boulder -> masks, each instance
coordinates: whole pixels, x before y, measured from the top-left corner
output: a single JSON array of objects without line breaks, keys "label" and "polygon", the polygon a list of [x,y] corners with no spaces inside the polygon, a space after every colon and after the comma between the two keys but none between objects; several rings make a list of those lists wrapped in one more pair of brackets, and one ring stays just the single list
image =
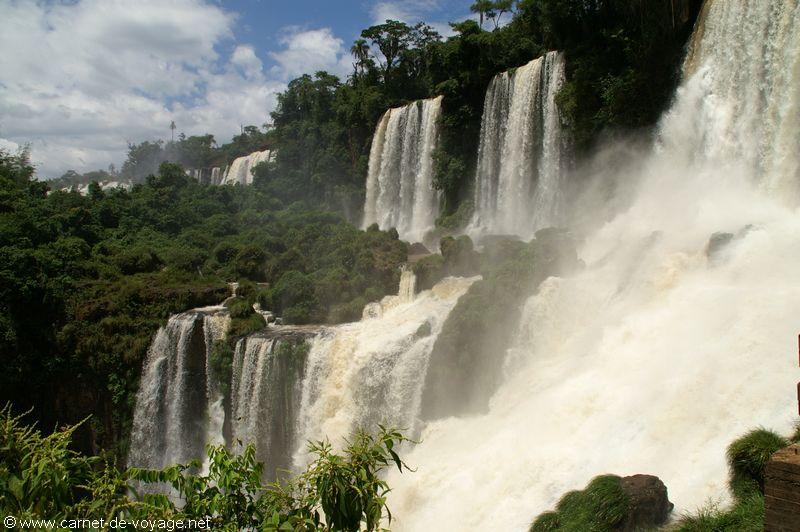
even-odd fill
[{"label": "boulder", "polygon": [[706,255],[710,262],[715,262],[719,260],[719,254],[734,238],[734,234],[726,232],[714,232],[711,236],[706,247]]},{"label": "boulder", "polygon": [[651,475],[639,474],[621,478],[621,486],[628,499],[628,511],[626,517],[617,530],[624,532],[633,532],[638,530],[649,529],[665,523],[674,506],[668,499],[667,487],[658,477]]},{"label": "boulder", "polygon": [[428,255],[431,253],[425,245],[419,242],[415,242],[410,245],[408,249],[408,256],[417,255]]}]

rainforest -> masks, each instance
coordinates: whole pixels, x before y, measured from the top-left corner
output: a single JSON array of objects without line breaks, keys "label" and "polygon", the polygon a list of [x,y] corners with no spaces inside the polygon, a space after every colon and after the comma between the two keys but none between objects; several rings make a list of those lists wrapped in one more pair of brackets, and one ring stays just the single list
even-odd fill
[{"label": "rainforest", "polygon": [[[48,175],[38,161],[38,143],[0,143],[0,508],[8,529],[69,529],[68,519],[169,520],[220,530],[337,530],[724,531],[791,530],[792,516],[770,514],[769,459],[800,442],[795,398],[800,274],[793,257],[800,257],[800,3],[795,0],[500,0],[455,3],[466,15],[451,23],[388,17],[360,30],[333,71],[299,69],[226,143],[210,132],[184,134],[173,117],[165,138],[129,138],[118,166]],[[21,109],[13,80],[0,77],[0,123]],[[38,5],[53,26],[68,9],[104,10],[108,7],[83,1]],[[10,0],[0,10],[19,26],[26,5]],[[203,1],[185,0],[190,9],[218,9]],[[0,38],[0,55],[13,54],[9,39]],[[100,112],[92,129],[112,119]],[[190,99],[165,106],[177,113]],[[173,83],[166,68],[157,84]],[[135,14],[144,7],[118,1]],[[136,17],[143,29],[157,22]]]}]

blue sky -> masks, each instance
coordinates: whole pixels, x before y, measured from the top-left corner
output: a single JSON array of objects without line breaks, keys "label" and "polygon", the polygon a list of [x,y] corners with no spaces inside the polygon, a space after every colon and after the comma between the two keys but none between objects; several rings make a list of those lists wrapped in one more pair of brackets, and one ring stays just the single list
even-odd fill
[{"label": "blue sky", "polygon": [[364,28],[392,17],[412,24],[422,19],[444,33],[450,30],[446,22],[468,18],[471,0],[55,0],[39,2],[24,0],[0,0],[0,20],[4,20],[4,31],[0,33],[0,49],[15,52],[0,54],[0,148],[11,150],[28,145],[41,178],[56,177],[71,169],[81,172],[123,163],[128,143],[169,137],[168,124],[173,120],[186,135],[213,133],[219,142],[227,142],[242,124],[263,124],[289,80],[303,73],[323,69],[344,76],[351,70],[350,46]]}]

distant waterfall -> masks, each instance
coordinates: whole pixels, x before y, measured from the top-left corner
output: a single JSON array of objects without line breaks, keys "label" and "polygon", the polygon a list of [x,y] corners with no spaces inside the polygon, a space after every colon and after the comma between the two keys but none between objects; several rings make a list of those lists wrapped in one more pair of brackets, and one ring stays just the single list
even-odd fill
[{"label": "distant waterfall", "polygon": [[272,161],[274,157],[274,153],[269,150],[265,150],[252,153],[248,155],[237,158],[232,162],[220,184],[234,184],[247,185],[252,184],[253,180],[252,169],[259,163]]},{"label": "distant waterfall", "polygon": [[[209,184],[214,185],[220,185],[222,181],[224,174],[220,167],[213,167],[211,170],[210,180]],[[227,171],[227,168],[224,170]]]},{"label": "distant waterfall", "polygon": [[486,93],[481,128],[475,189],[475,214],[469,232],[519,235],[530,238],[536,230],[557,222],[560,207],[565,156],[560,120],[555,98],[564,81],[564,64],[563,53],[550,52],[519,68],[496,75],[491,82]]},{"label": "distant waterfall", "polygon": [[364,228],[376,222],[382,230],[396,228],[401,238],[411,241],[421,241],[427,232],[434,228],[439,211],[439,194],[433,187],[433,153],[437,145],[442,96],[415,102],[405,106],[388,110],[381,119],[375,131],[370,152],[364,211]]},{"label": "distant waterfall", "polygon": [[128,462],[132,466],[158,468],[203,457],[205,443],[222,443],[222,421],[224,417],[221,393],[218,389],[210,368],[211,349],[214,342],[224,338],[229,318],[226,313],[220,314],[221,307],[211,307],[175,315],[157,333],[150,347],[143,371],[135,409]]},{"label": "distant waterfall", "polygon": [[217,167],[208,168],[190,169],[186,170],[186,173],[201,184],[216,185],[220,185],[224,174],[221,168]]}]

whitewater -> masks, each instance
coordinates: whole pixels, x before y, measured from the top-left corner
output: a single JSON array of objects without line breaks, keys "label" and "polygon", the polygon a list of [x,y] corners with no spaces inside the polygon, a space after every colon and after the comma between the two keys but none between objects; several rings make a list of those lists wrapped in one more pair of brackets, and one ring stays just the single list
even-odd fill
[{"label": "whitewater", "polygon": [[[800,328],[800,222],[797,211],[800,158],[800,3],[795,1],[706,2],[688,57],[684,80],[661,124],[654,148],[632,158],[630,146],[607,147],[608,152],[629,154],[626,164],[584,175],[583,193],[570,202],[585,269],[575,275],[547,279],[529,299],[504,368],[506,377],[484,416],[440,419],[422,429],[421,443],[407,450],[405,459],[417,472],[388,475],[395,530],[426,530],[434,523],[447,523],[447,530],[522,530],[570,489],[582,489],[596,474],[657,474],[666,483],[677,516],[712,502],[727,502],[725,447],[743,432],[760,425],[787,434],[796,420],[797,334]],[[709,249],[709,239],[715,232],[731,233],[727,244]],[[613,210],[597,198],[613,193]]]}]

